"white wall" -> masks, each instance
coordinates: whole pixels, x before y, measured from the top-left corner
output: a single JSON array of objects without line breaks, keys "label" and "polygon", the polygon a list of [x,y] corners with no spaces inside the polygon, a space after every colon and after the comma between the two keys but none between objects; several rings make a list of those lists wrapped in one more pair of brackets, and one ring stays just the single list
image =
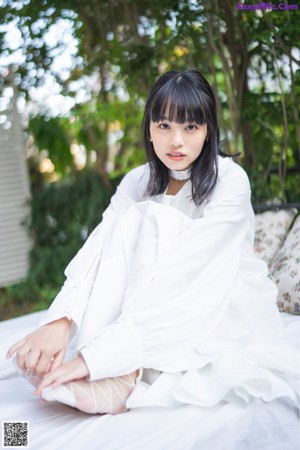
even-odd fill
[{"label": "white wall", "polygon": [[21,128],[19,116],[16,107],[15,100],[16,94],[13,94],[13,87],[2,87],[0,94],[0,287],[12,284],[26,278],[29,267],[29,262],[28,257],[31,244],[26,229],[20,224],[29,213],[29,209],[25,202],[30,198],[29,181],[25,156],[24,136]]}]

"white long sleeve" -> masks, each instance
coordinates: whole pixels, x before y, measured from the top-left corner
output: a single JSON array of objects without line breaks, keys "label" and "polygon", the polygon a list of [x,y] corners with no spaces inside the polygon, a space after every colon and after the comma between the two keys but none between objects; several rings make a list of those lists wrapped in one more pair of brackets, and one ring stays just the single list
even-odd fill
[{"label": "white long sleeve", "polygon": [[58,319],[62,317],[67,317],[72,320],[73,326],[73,330],[72,335],[77,334],[79,328],[86,308],[101,255],[103,243],[108,232],[114,225],[116,220],[133,204],[142,200],[144,190],[146,185],[147,169],[146,165],[132,170],[123,179],[111,199],[110,204],[103,214],[103,218],[101,222],[91,234],[83,246],[69,264],[65,270],[66,280],[61,290],[58,294],[40,323],[41,326]]},{"label": "white long sleeve", "polygon": [[[205,340],[217,325],[231,299],[232,292],[238,277],[242,245],[250,229],[250,189],[248,179],[244,171],[232,163],[219,181],[211,199],[204,210],[202,218],[193,220],[185,217],[189,224],[182,233],[177,236],[161,254],[156,262],[126,300],[121,314],[117,320],[87,342],[80,349],[90,371],[90,379],[96,379],[129,373],[141,367],[162,370],[184,370],[188,367],[181,367],[179,362],[198,345]],[[172,216],[174,209],[149,201],[149,216],[156,216],[172,229]],[[176,210],[177,215],[181,213]]]}]

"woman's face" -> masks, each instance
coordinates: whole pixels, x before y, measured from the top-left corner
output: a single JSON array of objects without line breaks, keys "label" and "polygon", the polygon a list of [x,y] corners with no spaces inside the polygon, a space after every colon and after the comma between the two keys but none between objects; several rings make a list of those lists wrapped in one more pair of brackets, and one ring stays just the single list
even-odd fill
[{"label": "woman's face", "polygon": [[150,123],[150,136],[156,155],[167,168],[173,170],[184,170],[188,169],[201,153],[207,134],[207,124],[199,125],[193,122],[178,123],[176,122],[165,120],[162,121]]}]

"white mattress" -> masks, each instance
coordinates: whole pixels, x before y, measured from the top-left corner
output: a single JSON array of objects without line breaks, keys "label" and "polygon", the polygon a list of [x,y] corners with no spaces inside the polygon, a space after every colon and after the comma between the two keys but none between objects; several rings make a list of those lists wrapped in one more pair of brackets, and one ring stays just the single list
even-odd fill
[{"label": "white mattress", "polygon": [[[34,450],[48,450],[63,449],[81,450],[85,449],[94,450],[193,450],[300,450],[300,432],[299,409],[292,405],[284,398],[268,403],[256,400],[246,406],[236,403],[221,403],[215,408],[204,408],[188,405],[176,408],[148,407],[131,410],[125,414],[117,415],[91,416],[57,403],[41,404],[39,400],[32,395],[34,388],[14,372],[11,362],[4,359],[6,349],[14,342],[35,328],[43,313],[41,312],[6,321],[0,323],[0,421],[29,421],[29,447]],[[300,317],[282,314],[282,318],[286,326],[289,339],[300,347]]]}]

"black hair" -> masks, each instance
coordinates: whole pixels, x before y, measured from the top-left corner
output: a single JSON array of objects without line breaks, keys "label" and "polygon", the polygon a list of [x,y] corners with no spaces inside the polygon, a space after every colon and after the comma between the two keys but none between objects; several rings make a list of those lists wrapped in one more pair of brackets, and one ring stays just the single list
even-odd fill
[{"label": "black hair", "polygon": [[218,154],[225,156],[219,149],[219,132],[217,120],[215,96],[208,82],[202,74],[195,70],[187,70],[182,72],[170,71],[160,76],[150,91],[146,105],[142,125],[143,138],[150,169],[150,176],[145,195],[152,196],[165,192],[169,182],[169,174],[168,169],[158,158],[150,141],[150,123],[165,120],[174,121],[178,123],[194,122],[200,125],[207,124],[207,138],[200,154],[192,164],[191,171],[192,195],[195,204],[199,205],[210,196],[216,184],[218,175]]}]

